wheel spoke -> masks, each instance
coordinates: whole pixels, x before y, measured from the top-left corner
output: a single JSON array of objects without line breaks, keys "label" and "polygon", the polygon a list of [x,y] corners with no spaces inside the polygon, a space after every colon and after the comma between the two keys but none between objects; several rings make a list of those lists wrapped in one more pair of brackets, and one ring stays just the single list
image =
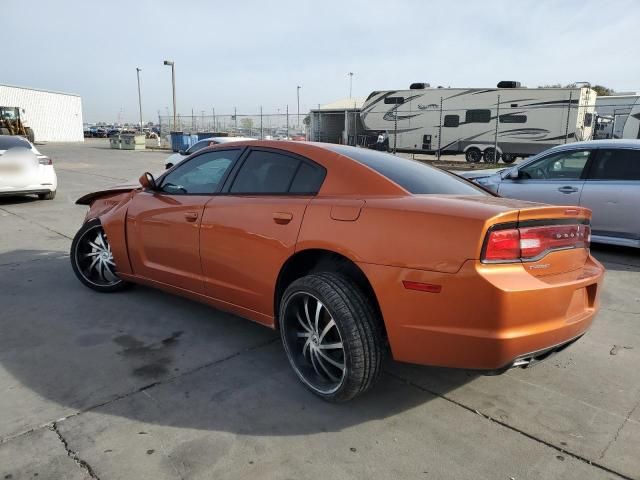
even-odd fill
[{"label": "wheel spoke", "polygon": [[313,326],[309,312],[308,303],[308,301],[309,297],[305,297],[304,302],[304,310],[306,318],[307,321],[311,332],[312,330],[313,332]]},{"label": "wheel spoke", "polygon": [[311,352],[316,354],[316,358],[318,363],[322,369],[330,379],[330,380],[335,382],[339,380],[336,376],[331,373],[325,364],[325,363],[320,355],[320,351],[315,350]]},{"label": "wheel spoke", "polygon": [[93,242],[89,241],[88,240],[88,244],[98,253],[101,253],[104,249],[100,246]]},{"label": "wheel spoke", "polygon": [[117,281],[118,279],[117,275],[114,272],[109,265],[109,261],[105,261],[104,264],[104,276],[107,281],[111,283]]},{"label": "wheel spoke", "polygon": [[316,362],[316,355],[314,355],[314,351],[313,348],[310,352],[310,356],[312,365],[315,371],[318,376],[322,376],[317,367]]},{"label": "wheel spoke", "polygon": [[303,357],[306,358],[306,352],[310,347],[311,341],[311,337],[308,337],[303,347],[302,352]]},{"label": "wheel spoke", "polygon": [[300,331],[296,332],[296,336],[299,338],[309,338],[311,334],[307,331],[303,332],[298,332]]},{"label": "wheel spoke", "polygon": [[93,260],[89,267],[88,266],[87,272],[91,272],[99,261],[100,261],[100,257],[98,256],[96,256]]},{"label": "wheel spoke", "polygon": [[299,313],[296,312],[296,316],[300,324],[304,329],[307,332],[311,333],[310,327],[309,325],[304,323],[304,322],[300,316]]},{"label": "wheel spoke", "polygon": [[344,364],[339,363],[321,351],[317,350],[318,355],[325,360],[334,366],[342,371],[344,370]]},{"label": "wheel spoke", "polygon": [[343,345],[340,341],[335,343],[321,344],[317,348],[321,350],[338,349],[343,349]]},{"label": "wheel spoke", "polygon": [[82,257],[86,258],[90,257],[94,257],[100,254],[100,252],[90,252],[82,255],[84,256]]},{"label": "wheel spoke", "polygon": [[322,332],[319,337],[319,343],[322,343],[323,340],[326,335],[332,327],[336,326],[335,321],[332,319],[331,319],[324,328]]},{"label": "wheel spoke", "polygon": [[317,299],[315,317],[315,322],[314,324],[315,328],[315,332],[318,333],[319,331],[319,322],[320,312],[323,307],[323,304],[319,301]]}]

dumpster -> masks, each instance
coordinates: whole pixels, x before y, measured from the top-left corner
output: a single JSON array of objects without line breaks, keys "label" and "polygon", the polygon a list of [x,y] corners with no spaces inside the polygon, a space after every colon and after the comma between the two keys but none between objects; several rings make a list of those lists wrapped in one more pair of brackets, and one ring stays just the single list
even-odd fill
[{"label": "dumpster", "polygon": [[210,138],[214,136],[214,133],[212,132],[198,132],[197,134],[197,138],[198,140],[202,140],[208,138]]},{"label": "dumpster", "polygon": [[121,149],[130,150],[142,150],[146,148],[146,136],[143,134],[121,134]]},{"label": "dumpster", "polygon": [[111,149],[121,149],[121,140],[120,135],[114,135],[109,137],[110,145]]}]

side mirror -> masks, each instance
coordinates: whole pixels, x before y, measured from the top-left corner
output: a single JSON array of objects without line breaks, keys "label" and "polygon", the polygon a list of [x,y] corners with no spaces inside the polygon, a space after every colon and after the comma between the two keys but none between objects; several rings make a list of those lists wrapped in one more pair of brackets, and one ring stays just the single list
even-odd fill
[{"label": "side mirror", "polygon": [[178,153],[183,156],[186,156],[187,154],[186,150],[179,150],[179,152]]},{"label": "side mirror", "polygon": [[516,169],[515,169],[508,171],[504,178],[507,179],[512,180],[516,180],[520,178],[519,173],[520,172]]},{"label": "side mirror", "polygon": [[155,179],[151,173],[147,172],[144,173],[144,174],[139,177],[139,182],[144,189],[148,190],[152,190],[152,191],[157,189],[157,185],[156,184]]}]

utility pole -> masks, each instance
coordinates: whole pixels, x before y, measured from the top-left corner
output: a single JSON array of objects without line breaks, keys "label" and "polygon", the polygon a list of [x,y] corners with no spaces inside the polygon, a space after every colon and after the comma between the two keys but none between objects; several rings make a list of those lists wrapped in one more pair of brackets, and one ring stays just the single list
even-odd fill
[{"label": "utility pole", "polygon": [[235,106],[234,109],[234,122],[235,134],[237,134],[237,127],[238,129],[237,122],[237,110]]},{"label": "utility pole", "polygon": [[138,67],[136,67],[137,77],[138,94],[139,100],[139,107],[140,129],[140,133],[144,132],[143,131],[143,117],[142,113],[141,94],[140,77],[140,73],[141,69]]},{"label": "utility pole", "polygon": [[351,100],[352,96],[352,82],[354,73],[353,72],[349,72],[348,74],[350,78],[349,87],[349,97]]},{"label": "utility pole", "polygon": [[289,118],[288,103],[286,106],[286,140],[289,140]]},{"label": "utility pole", "polygon": [[297,86],[297,128],[300,129],[300,92],[301,86]]},{"label": "utility pole", "polygon": [[173,130],[176,131],[177,127],[176,114],[177,116],[176,105],[176,99],[175,76],[175,66],[174,61],[165,60],[163,65],[171,66],[172,78],[172,83],[173,105]]}]

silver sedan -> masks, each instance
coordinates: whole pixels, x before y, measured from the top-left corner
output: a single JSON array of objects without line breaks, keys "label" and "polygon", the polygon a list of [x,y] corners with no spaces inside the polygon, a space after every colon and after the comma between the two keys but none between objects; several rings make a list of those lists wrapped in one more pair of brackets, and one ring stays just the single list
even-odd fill
[{"label": "silver sedan", "polygon": [[530,158],[516,166],[500,170],[460,172],[461,175],[497,193],[501,196],[559,205],[578,205],[592,209],[592,242],[603,243],[640,248],[640,140],[600,140],[566,144],[552,148]]}]

